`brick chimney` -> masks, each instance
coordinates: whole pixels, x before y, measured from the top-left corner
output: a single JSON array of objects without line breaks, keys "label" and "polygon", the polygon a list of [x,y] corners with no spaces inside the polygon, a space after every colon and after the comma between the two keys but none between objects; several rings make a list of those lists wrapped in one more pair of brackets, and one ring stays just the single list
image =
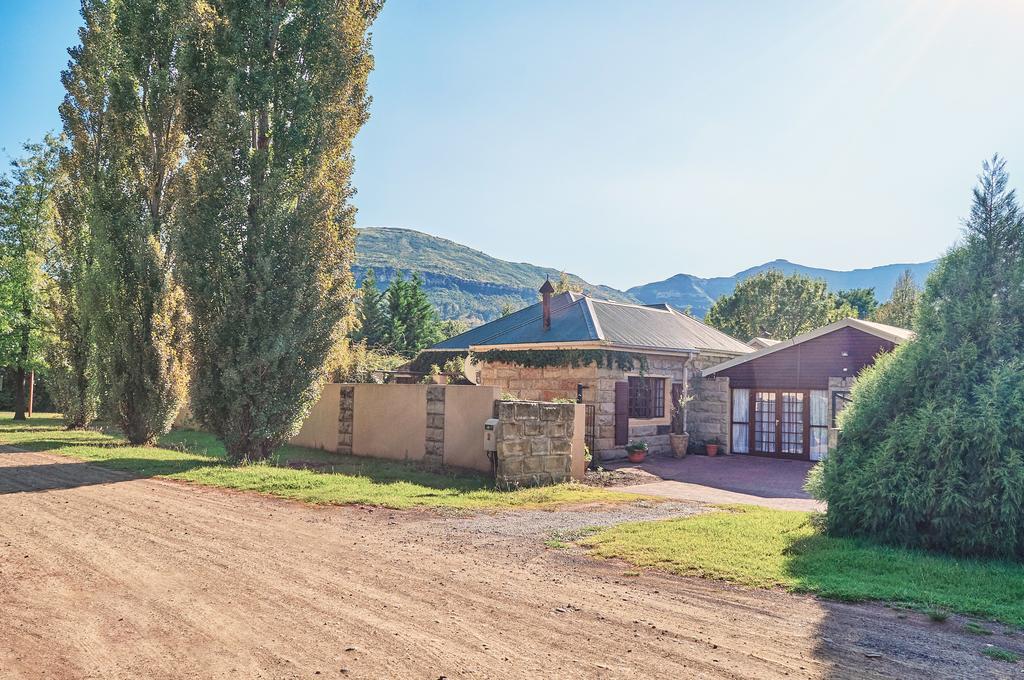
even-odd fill
[{"label": "brick chimney", "polygon": [[554,291],[554,289],[548,277],[540,289],[542,296],[543,320],[543,329],[546,331],[551,329],[551,296]]}]

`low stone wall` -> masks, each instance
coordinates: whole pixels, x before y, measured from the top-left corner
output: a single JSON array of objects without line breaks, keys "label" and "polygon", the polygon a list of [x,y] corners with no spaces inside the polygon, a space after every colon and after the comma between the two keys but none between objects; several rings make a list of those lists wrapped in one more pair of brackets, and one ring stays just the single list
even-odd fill
[{"label": "low stone wall", "polygon": [[574,435],[582,438],[582,433],[575,433],[576,410],[583,407],[576,404],[546,403],[517,401],[515,402],[498,402],[497,457],[496,483],[501,487],[530,486],[559,483],[571,479],[573,470],[572,460]]}]

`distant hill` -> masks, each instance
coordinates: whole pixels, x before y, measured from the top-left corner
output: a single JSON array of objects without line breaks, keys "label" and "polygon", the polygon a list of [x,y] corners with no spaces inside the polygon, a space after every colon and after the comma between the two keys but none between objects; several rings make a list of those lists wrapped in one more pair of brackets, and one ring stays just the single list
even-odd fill
[{"label": "distant hill", "polygon": [[[400,271],[408,277],[412,272],[420,272],[424,279],[424,288],[443,318],[461,318],[476,323],[495,319],[506,302],[518,308],[538,302],[538,289],[548,275],[556,282],[561,274],[559,270],[526,263],[515,263],[498,259],[453,241],[408,229],[385,227],[365,227],[357,230],[356,259],[353,271],[360,285],[366,269],[373,268],[381,289]],[[618,301],[635,302],[634,298],[616,289],[592,284],[570,274],[571,280],[585,291],[595,296]]]},{"label": "distant hill", "polygon": [[874,288],[876,296],[880,301],[886,301],[899,275],[906,269],[910,269],[918,285],[922,285],[938,261],[912,264],[890,264],[871,268],[840,271],[810,267],[780,259],[750,268],[731,276],[705,279],[685,274],[679,274],[662,281],[641,285],[629,289],[625,292],[646,304],[665,302],[680,308],[691,306],[695,315],[702,317],[718,297],[732,293],[739,282],[766,270],[775,269],[787,274],[799,273],[810,277],[824,279],[832,291],[856,288]]},{"label": "distant hill", "polygon": [[[538,301],[537,290],[547,275],[555,282],[561,273],[557,269],[501,260],[456,242],[409,229],[385,227],[365,227],[357,231],[356,261],[352,269],[360,285],[367,268],[373,268],[382,288],[400,271],[407,276],[419,271],[424,279],[426,292],[444,318],[463,319],[476,323],[493,320],[506,302],[518,308]],[[570,274],[571,280],[592,296],[618,301],[650,304],[665,302],[681,309],[691,306],[695,316],[702,317],[718,297],[732,293],[738,281],[768,269],[778,269],[787,274],[800,273],[825,280],[832,290],[873,287],[880,302],[887,299],[898,276],[909,267],[920,286],[935,265],[935,261],[916,264],[892,264],[866,269],[839,271],[804,266],[784,260],[774,260],[727,277],[702,278],[681,273],[663,281],[636,286],[624,292],[605,286],[592,284]]]}]

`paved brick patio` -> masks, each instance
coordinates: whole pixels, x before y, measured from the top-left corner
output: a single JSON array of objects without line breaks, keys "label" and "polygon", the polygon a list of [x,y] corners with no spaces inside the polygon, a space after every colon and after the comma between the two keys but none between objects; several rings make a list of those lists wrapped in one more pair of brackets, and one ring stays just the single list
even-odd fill
[{"label": "paved brick patio", "polygon": [[721,455],[714,457],[691,455],[683,459],[667,457],[651,457],[642,464],[623,464],[613,466],[619,469],[640,469],[663,480],[619,489],[627,492],[711,503],[743,503],[780,509],[799,510],[824,510],[824,504],[811,498],[802,488],[814,463],[734,455]]}]

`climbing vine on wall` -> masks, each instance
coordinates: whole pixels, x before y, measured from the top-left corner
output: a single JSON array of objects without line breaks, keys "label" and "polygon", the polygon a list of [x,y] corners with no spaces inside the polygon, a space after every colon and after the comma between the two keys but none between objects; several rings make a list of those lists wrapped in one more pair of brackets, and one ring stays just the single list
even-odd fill
[{"label": "climbing vine on wall", "polygon": [[498,362],[529,368],[560,367],[569,366],[575,368],[596,364],[598,368],[615,368],[627,372],[638,370],[641,375],[646,374],[648,367],[647,359],[644,355],[627,352],[604,350],[568,350],[493,350],[471,354],[475,361]]}]

